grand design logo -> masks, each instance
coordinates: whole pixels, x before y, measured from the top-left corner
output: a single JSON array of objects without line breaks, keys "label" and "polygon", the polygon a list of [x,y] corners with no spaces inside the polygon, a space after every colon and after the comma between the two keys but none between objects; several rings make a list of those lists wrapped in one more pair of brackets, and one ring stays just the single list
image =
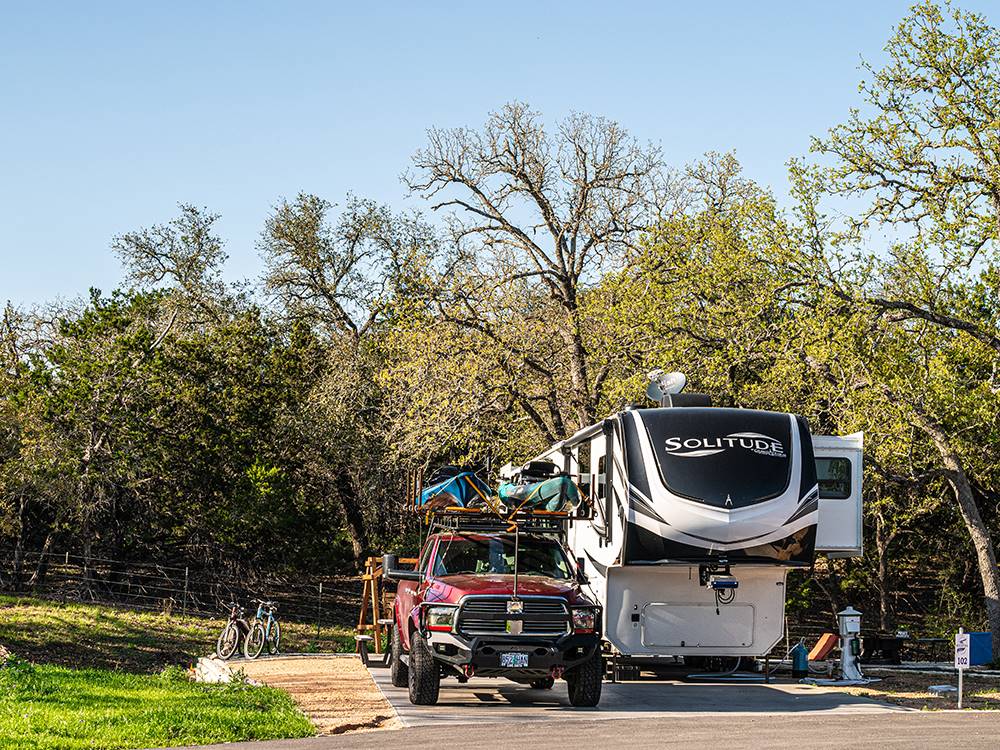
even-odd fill
[{"label": "grand design logo", "polygon": [[671,437],[666,439],[666,452],[670,455],[680,457],[701,457],[715,455],[731,449],[747,450],[762,456],[785,458],[787,454],[782,442],[766,435],[753,432],[739,432],[720,437],[709,437],[687,438]]}]

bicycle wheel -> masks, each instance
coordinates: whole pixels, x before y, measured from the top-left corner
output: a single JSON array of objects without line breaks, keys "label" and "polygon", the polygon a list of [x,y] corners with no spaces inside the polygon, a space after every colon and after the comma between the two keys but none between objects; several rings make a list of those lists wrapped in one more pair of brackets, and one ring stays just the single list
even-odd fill
[{"label": "bicycle wheel", "polygon": [[244,654],[247,659],[256,659],[262,652],[265,642],[265,631],[263,623],[259,621],[255,621],[245,639],[244,644]]},{"label": "bicycle wheel", "polygon": [[280,625],[278,621],[274,619],[267,640],[268,653],[273,655],[279,653],[281,633]]},{"label": "bicycle wheel", "polygon": [[233,656],[239,646],[240,636],[239,630],[234,622],[229,622],[223,630],[218,639],[217,643],[216,654],[221,658],[227,660]]}]

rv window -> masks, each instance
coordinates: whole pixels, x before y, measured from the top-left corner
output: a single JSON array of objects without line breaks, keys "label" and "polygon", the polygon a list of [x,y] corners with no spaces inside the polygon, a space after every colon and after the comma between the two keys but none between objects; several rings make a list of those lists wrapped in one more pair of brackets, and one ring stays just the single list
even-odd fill
[{"label": "rv window", "polygon": [[846,458],[816,458],[816,466],[820,497],[826,499],[845,499],[851,497],[851,461]]},{"label": "rv window", "polygon": [[604,498],[606,494],[606,484],[605,480],[606,476],[606,456],[602,455],[598,460],[596,481],[597,487],[597,498]]}]

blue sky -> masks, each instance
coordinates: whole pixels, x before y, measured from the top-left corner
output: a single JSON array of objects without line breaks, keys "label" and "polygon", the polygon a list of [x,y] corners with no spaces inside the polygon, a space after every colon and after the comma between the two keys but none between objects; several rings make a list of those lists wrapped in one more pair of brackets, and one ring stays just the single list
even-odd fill
[{"label": "blue sky", "polygon": [[[860,55],[877,62],[894,23],[906,13],[907,1],[841,2],[480,3],[396,2],[0,3],[0,299],[24,305],[81,295],[92,285],[108,290],[119,282],[122,270],[108,247],[113,235],[170,219],[179,201],[199,204],[223,215],[218,228],[228,244],[230,278],[252,277],[261,269],[254,242],[274,201],[304,189],[337,202],[349,191],[400,207],[415,206],[398,179],[429,126],[479,125],[489,111],[512,99],[527,101],[551,120],[577,109],[616,118],[641,139],[660,143],[669,162],[679,166],[708,150],[735,150],[750,176],[782,192],[785,160],[808,150],[808,138],[842,119],[857,97]],[[991,13],[985,2],[962,5]]]}]

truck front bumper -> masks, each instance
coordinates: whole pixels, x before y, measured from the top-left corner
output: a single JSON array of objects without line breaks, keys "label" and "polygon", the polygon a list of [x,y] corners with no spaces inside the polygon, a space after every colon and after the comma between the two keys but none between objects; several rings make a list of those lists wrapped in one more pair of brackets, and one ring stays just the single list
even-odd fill
[{"label": "truck front bumper", "polygon": [[[499,635],[465,636],[459,633],[431,631],[427,635],[427,643],[436,660],[452,667],[459,673],[466,674],[472,671],[479,676],[500,676],[522,681],[550,676],[554,670],[568,670],[592,657],[600,649],[601,638],[599,633],[573,633],[552,637]],[[515,668],[501,666],[501,653],[524,652],[528,655],[528,666]]]}]

